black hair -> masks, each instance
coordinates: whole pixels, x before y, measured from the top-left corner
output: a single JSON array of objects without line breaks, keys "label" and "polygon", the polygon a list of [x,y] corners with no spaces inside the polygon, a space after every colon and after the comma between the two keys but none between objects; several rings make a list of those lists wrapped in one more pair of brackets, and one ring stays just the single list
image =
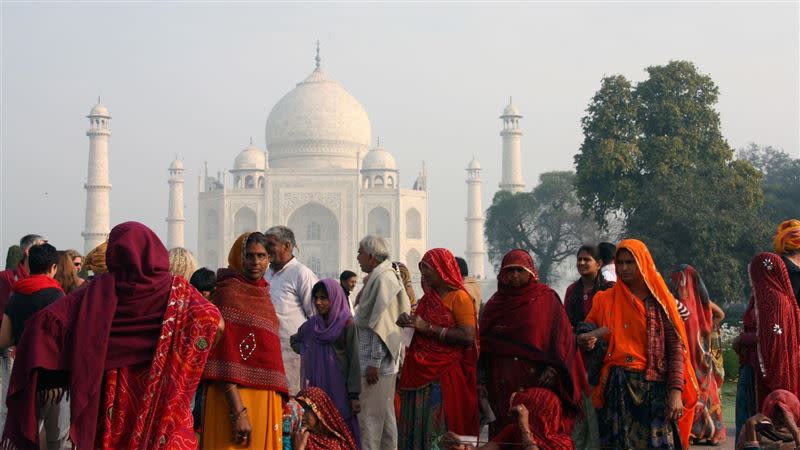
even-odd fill
[{"label": "black hair", "polygon": [[267,237],[262,233],[257,231],[249,234],[245,240],[243,244],[245,250],[249,245],[253,243],[257,243],[261,245],[266,249],[267,247]]},{"label": "black hair", "polygon": [[326,285],[321,281],[318,281],[312,288],[312,299],[314,299],[315,298],[317,293],[324,293],[326,297],[330,298],[330,294],[328,293]]},{"label": "black hair", "polygon": [[193,273],[190,279],[190,284],[196,289],[201,292],[205,291],[210,292],[214,290],[216,286],[216,276],[214,272],[206,267],[202,267]]},{"label": "black hair", "polygon": [[617,249],[615,245],[609,242],[601,242],[598,247],[600,253],[600,257],[603,261],[603,265],[607,265],[612,263]]},{"label": "black hair", "polygon": [[455,257],[455,259],[459,267],[460,272],[462,277],[464,277],[468,276],[468,267],[467,263],[464,258],[460,257]]},{"label": "black hair", "polygon": [[46,243],[30,247],[28,258],[28,262],[31,275],[39,274],[43,274],[49,271],[53,265],[57,264],[58,260],[58,252],[55,247],[47,243]]},{"label": "black hair", "polygon": [[586,244],[582,245],[576,253],[576,256],[580,255],[581,252],[585,252],[589,254],[595,261],[605,261],[602,257],[600,249],[597,246]]},{"label": "black hair", "polygon": [[340,274],[339,279],[341,283],[342,283],[349,279],[353,277],[356,277],[358,275],[354,272],[349,270],[345,270]]}]

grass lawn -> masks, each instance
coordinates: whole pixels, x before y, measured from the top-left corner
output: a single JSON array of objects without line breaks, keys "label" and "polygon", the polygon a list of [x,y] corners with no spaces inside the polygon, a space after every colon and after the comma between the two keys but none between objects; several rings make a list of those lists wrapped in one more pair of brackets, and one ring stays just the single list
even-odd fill
[{"label": "grass lawn", "polygon": [[733,430],[735,430],[735,405],[737,385],[737,381],[726,380],[723,386],[721,396],[724,422],[729,429],[729,433]]}]

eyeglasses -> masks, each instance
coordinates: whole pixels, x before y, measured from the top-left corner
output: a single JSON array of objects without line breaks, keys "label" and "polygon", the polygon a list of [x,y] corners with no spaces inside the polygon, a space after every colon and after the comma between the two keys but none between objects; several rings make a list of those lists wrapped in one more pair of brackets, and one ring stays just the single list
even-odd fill
[{"label": "eyeglasses", "polygon": [[73,263],[75,267],[80,268],[82,266],[82,262],[75,262]]}]

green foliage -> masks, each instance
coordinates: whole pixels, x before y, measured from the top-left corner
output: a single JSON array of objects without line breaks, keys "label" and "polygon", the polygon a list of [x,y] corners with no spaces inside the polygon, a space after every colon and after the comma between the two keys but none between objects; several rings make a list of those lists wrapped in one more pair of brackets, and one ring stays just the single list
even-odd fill
[{"label": "green foliage", "polygon": [[574,188],[575,174],[570,171],[558,171],[541,174],[539,185],[531,192],[512,193],[505,191],[500,191],[495,194],[492,204],[488,209],[485,229],[490,259],[497,267],[506,252],[516,248],[521,248],[530,252],[534,257],[541,281],[548,283],[556,282],[554,268],[566,258],[574,255],[583,242],[596,242],[599,238],[599,229],[592,221],[583,216]]},{"label": "green foliage", "polygon": [[765,231],[769,234],[774,233],[774,225],[788,219],[800,217],[800,159],[791,157],[782,150],[767,146],[763,147],[753,143],[737,152],[737,158],[751,162],[753,166],[763,173],[763,189],[765,198],[762,215],[771,226]]},{"label": "green foliage", "polygon": [[712,296],[719,301],[742,298],[746,280],[745,265],[759,247],[751,232],[758,222],[757,214],[763,202],[760,172],[747,162],[733,159],[733,152],[721,134],[718,114],[714,108],[719,91],[711,78],[698,72],[693,63],[675,60],[666,65],[646,68],[650,78],[634,86],[621,76],[606,77],[591,101],[582,122],[585,138],[575,159],[577,193],[581,206],[601,223],[613,211],[620,210],[625,218],[626,235],[643,240],[649,247],[661,269],[665,272],[680,263],[688,263],[696,267],[703,277]]}]

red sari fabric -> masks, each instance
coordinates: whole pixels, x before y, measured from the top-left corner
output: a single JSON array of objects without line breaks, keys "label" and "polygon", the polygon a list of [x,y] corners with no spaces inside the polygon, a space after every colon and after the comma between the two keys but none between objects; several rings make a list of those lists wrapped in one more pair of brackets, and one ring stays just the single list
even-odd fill
[{"label": "red sari fabric", "polygon": [[326,434],[309,433],[306,450],[359,450],[347,425],[333,402],[323,390],[317,387],[310,386],[298,392],[296,399],[303,407],[311,410],[316,416]]},{"label": "red sari fabric", "polygon": [[576,415],[581,409],[583,395],[590,393],[584,367],[569,320],[556,292],[544,284],[536,281],[537,277],[533,275],[525,286],[514,288],[506,282],[504,272],[510,267],[521,267],[532,274],[537,273],[532,259],[526,251],[517,249],[510,252],[504,257],[498,279],[498,290],[486,304],[480,322],[481,357],[488,361],[489,379],[488,389],[491,403],[499,422],[495,427],[497,431],[511,421],[508,412],[509,399],[512,394],[522,389],[536,386],[542,369],[546,364],[559,370],[558,396],[564,403],[567,410],[563,416],[563,428],[570,432]]},{"label": "red sari fabric", "polygon": [[757,404],[760,410],[766,396],[772,391],[783,389],[796,395],[800,395],[800,354],[797,350],[800,346],[800,310],[794,296],[786,267],[778,255],[771,253],[761,253],[752,260],[749,269],[754,298],[754,308],[757,326],[757,350],[760,373],[756,384]]},{"label": "red sari fabric", "polygon": [[[528,423],[531,434],[537,446],[543,450],[570,450],[574,448],[570,432],[562,429],[559,425],[563,420],[562,413],[561,401],[551,390],[540,388],[530,388],[513,394],[510,402],[510,406],[524,405],[528,411],[529,415]],[[503,448],[517,448],[522,442],[522,434],[515,418],[514,423],[509,424],[495,437],[490,441],[498,443]]]},{"label": "red sari fabric", "polygon": [[0,315],[4,310],[5,306],[11,295],[14,283],[20,280],[27,278],[29,274],[22,264],[18,264],[14,270],[8,269],[0,272]]},{"label": "red sari fabric", "polygon": [[691,265],[684,265],[671,274],[671,282],[678,301],[682,303],[690,313],[684,320],[689,348],[689,353],[698,383],[698,400],[691,435],[693,439],[707,439],[716,443],[723,442],[726,438],[725,428],[722,424],[722,405],[719,395],[723,380],[715,371],[711,349],[713,324],[711,302],[704,284],[696,270]]},{"label": "red sari fabric", "polygon": [[[52,304],[29,319],[19,343],[7,397],[8,414],[3,441],[21,449],[38,449],[38,420],[35,407],[37,390],[55,387],[67,387],[70,395],[70,439],[77,448],[90,448],[95,442],[101,397],[100,389],[107,370],[134,366],[152,361],[161,333],[163,318],[171,292],[173,278],[169,273],[168,251],[152,230],[137,222],[125,222],[111,229],[107,251],[109,273],[98,276],[86,286]],[[51,376],[40,379],[41,369],[63,375],[63,380],[53,380]]]},{"label": "red sari fabric", "polygon": [[241,274],[244,248],[249,233],[245,233],[236,240],[229,254],[229,269],[219,269],[217,277],[217,283],[213,298],[213,302],[219,309],[225,322],[225,328],[221,338],[208,360],[203,376],[204,380],[231,382],[242,386],[288,394],[288,385],[281,355],[281,346],[279,336],[279,322],[270,298],[269,285],[263,278],[256,281],[249,280]]},{"label": "red sari fabric", "polygon": [[800,426],[800,401],[796,395],[786,390],[779,389],[770,393],[765,399],[762,409],[762,413],[768,417],[774,420],[778,418],[778,408],[782,409],[784,413],[789,416],[785,419],[793,421],[796,425]]},{"label": "red sari fabric", "polygon": [[[441,342],[438,338],[415,333],[405,358],[399,385],[399,389],[416,390],[438,381],[441,385],[444,411],[448,428],[455,433],[465,435],[479,435],[479,421],[477,395],[477,368],[478,342],[471,346],[452,345]],[[423,285],[426,294],[418,301],[416,314],[430,324],[443,327],[454,327],[456,323],[452,313],[443,303],[438,292]],[[436,248],[425,253],[420,265],[426,264],[438,273],[446,284],[456,289],[463,290],[459,268],[452,253],[448,249]]]},{"label": "red sari fabric", "polygon": [[152,363],[108,370],[105,374],[105,384],[103,390],[103,414],[99,415],[97,440],[94,448],[134,449],[161,448],[195,450],[198,444],[193,428],[193,417],[189,406],[193,398],[221,320],[220,314],[216,307],[202,297],[181,277],[175,277],[166,312],[163,317],[163,325]]}]

